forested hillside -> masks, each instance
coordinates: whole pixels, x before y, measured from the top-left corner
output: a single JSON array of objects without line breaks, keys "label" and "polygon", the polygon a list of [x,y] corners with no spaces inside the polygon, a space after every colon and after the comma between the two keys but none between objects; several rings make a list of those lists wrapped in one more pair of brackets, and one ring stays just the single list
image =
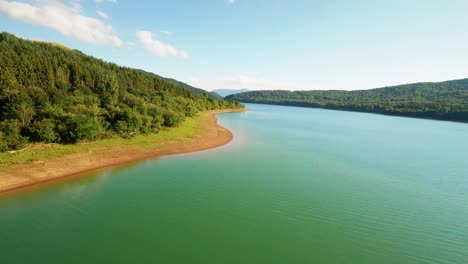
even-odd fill
[{"label": "forested hillside", "polygon": [[54,44],[24,40],[7,33],[0,33],[0,151],[20,148],[29,142],[48,142],[71,143],[81,140],[90,140],[117,135],[129,136],[141,133],[156,133],[163,127],[176,126],[187,117],[193,116],[200,111],[221,108],[237,108],[242,107],[240,103],[216,99],[199,89],[194,88],[182,83],[139,70],[123,67],[88,56],[79,51]]},{"label": "forested hillside", "polygon": [[382,114],[435,119],[468,122],[468,79],[463,79],[434,83],[418,83],[366,90],[352,91],[331,90],[325,91],[284,91],[280,90],[270,91],[257,91],[237,94],[226,97],[229,100],[237,100],[248,103],[258,103],[308,107],[341,110],[365,112]]},{"label": "forested hillside", "polygon": [[209,97],[217,99],[223,99],[223,97],[213,92],[209,92],[199,88],[194,87],[182,82],[176,80],[171,78],[165,78],[150,72],[148,72],[141,70],[136,70],[151,77],[158,78],[160,78],[176,85],[193,92],[193,93],[197,95],[200,94],[207,94]]},{"label": "forested hillside", "polygon": [[169,78],[165,78],[165,79],[178,85],[195,93],[196,94],[203,94],[207,93],[209,97],[217,99],[223,99],[224,97],[214,92],[209,92],[202,89],[193,87],[185,83]]}]

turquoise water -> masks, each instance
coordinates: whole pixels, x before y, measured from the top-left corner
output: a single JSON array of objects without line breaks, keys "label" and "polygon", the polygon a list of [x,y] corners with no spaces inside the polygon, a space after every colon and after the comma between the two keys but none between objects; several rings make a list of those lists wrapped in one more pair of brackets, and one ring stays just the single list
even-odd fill
[{"label": "turquoise water", "polygon": [[274,106],[248,105],[250,112],[219,115],[220,123],[234,132],[235,140],[225,146],[204,152],[160,158],[30,190],[0,198],[0,258],[2,263],[287,263],[468,263],[468,124],[325,110]]}]

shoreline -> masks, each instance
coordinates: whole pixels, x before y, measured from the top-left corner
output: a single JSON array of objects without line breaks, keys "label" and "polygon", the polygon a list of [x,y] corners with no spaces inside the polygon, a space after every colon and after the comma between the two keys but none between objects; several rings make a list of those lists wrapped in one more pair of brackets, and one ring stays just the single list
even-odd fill
[{"label": "shoreline", "polygon": [[0,195],[11,193],[36,186],[69,178],[83,176],[93,172],[108,168],[122,166],[145,160],[171,155],[197,152],[222,146],[230,142],[233,138],[232,132],[218,124],[216,114],[242,112],[247,111],[244,109],[226,109],[224,110],[213,110],[200,113],[203,119],[197,126],[199,130],[197,134],[193,137],[188,137],[181,140],[173,140],[164,142],[155,148],[147,148],[137,145],[110,147],[112,148],[101,148],[83,153],[78,153],[50,159],[36,161],[29,164],[19,165],[14,165],[0,172]]}]

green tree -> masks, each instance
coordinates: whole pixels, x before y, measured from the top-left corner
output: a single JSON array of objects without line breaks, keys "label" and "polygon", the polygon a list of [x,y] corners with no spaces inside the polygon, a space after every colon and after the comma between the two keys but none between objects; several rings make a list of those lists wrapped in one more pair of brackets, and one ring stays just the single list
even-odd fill
[{"label": "green tree", "polygon": [[76,115],[69,118],[67,126],[68,134],[68,138],[71,142],[75,142],[79,140],[89,139],[90,140],[94,139],[99,135],[99,131],[101,131],[100,124],[96,120],[89,116],[85,115]]},{"label": "green tree", "polygon": [[32,133],[34,139],[38,141],[43,141],[49,143],[54,142],[57,140],[57,136],[58,136],[55,130],[56,127],[55,122],[53,119],[45,118],[47,119],[38,120],[34,121],[34,122],[31,127],[31,135]]},{"label": "green tree", "polygon": [[180,113],[179,113],[172,111],[168,111],[163,114],[163,117],[164,121],[163,125],[168,127],[172,127],[176,126],[182,122],[184,118],[184,116]]},{"label": "green tree", "polygon": [[5,120],[1,122],[0,123],[0,131],[1,131],[3,135],[3,139],[4,143],[1,145],[7,145],[8,149],[13,149],[15,150],[20,149],[25,146],[27,142],[27,138],[21,135],[21,125],[19,121],[17,120]]},{"label": "green tree", "polygon": [[4,136],[3,132],[1,130],[0,132],[0,152],[2,152],[8,150],[8,145]]}]

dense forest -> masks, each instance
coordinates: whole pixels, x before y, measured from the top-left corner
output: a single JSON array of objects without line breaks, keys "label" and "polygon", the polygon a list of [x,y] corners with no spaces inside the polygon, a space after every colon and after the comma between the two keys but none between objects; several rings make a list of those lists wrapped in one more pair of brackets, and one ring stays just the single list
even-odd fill
[{"label": "dense forest", "polygon": [[24,40],[7,33],[0,33],[0,151],[19,149],[31,142],[43,142],[72,143],[82,140],[91,140],[119,135],[127,137],[138,134],[156,133],[163,127],[175,127],[187,117],[194,116],[200,111],[223,108],[238,108],[243,107],[239,102],[220,100],[202,90],[177,81],[139,70],[123,67],[88,56],[79,51],[56,44]]},{"label": "dense forest", "polygon": [[366,90],[351,91],[335,90],[322,91],[318,90],[312,91],[285,91],[281,90],[267,91],[258,91],[243,93],[227,96],[226,100],[236,100],[247,103],[253,103],[272,104],[318,108],[376,113],[381,114],[425,118],[456,121],[463,122],[468,122],[468,79],[463,79],[434,83],[418,83]]}]

